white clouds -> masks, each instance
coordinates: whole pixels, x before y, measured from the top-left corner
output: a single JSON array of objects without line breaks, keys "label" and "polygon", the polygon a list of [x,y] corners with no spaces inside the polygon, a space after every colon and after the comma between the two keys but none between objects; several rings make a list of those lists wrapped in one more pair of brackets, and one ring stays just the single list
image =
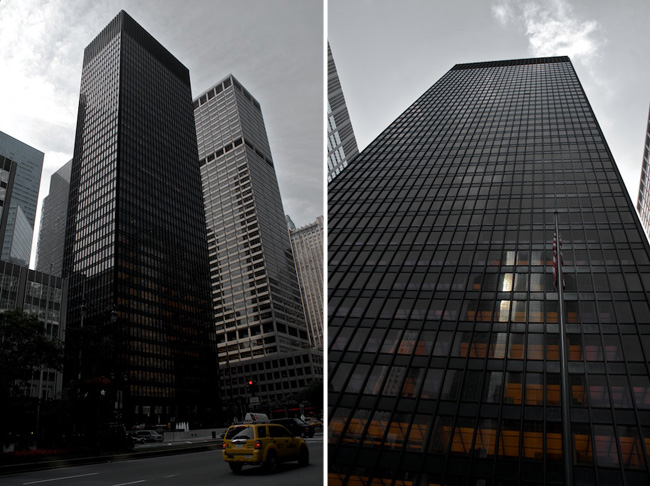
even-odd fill
[{"label": "white clouds", "polygon": [[598,48],[606,41],[599,37],[600,29],[599,23],[593,20],[581,20],[577,18],[571,7],[566,0],[555,0],[548,2],[537,0],[518,2],[510,0],[501,0],[492,7],[493,16],[504,27],[513,24],[522,29],[529,41],[529,50],[532,56],[537,57],[560,55],[569,55],[573,61],[588,66],[597,59]]},{"label": "white clouds", "polygon": [[[45,164],[49,163],[48,152],[72,150],[81,68],[82,51],[92,34],[88,29],[93,27],[80,28],[81,23],[73,23],[69,15],[71,9],[77,10],[82,0],[23,0],[2,2],[0,6],[0,24],[2,31],[0,38],[0,58],[3,64],[3,75],[0,79],[0,104],[3,108],[3,117],[0,129],[46,153]],[[92,8],[87,8],[85,15],[92,15]]]}]

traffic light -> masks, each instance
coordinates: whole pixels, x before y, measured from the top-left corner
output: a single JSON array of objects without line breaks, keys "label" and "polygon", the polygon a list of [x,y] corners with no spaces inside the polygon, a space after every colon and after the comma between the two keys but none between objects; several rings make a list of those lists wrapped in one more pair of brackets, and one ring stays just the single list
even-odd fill
[{"label": "traffic light", "polygon": [[251,379],[250,378],[247,382],[248,391],[252,393],[253,392],[257,391],[257,383],[255,380]]}]

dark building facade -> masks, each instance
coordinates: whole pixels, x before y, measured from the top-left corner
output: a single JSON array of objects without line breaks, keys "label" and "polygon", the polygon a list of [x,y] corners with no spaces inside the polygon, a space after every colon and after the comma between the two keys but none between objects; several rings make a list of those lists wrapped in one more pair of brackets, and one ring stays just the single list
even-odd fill
[{"label": "dark building facade", "polygon": [[37,251],[36,270],[61,277],[62,271],[68,202],[72,161],[65,164],[51,176],[48,196],[44,198],[43,202],[39,236]]},{"label": "dark building facade", "polygon": [[38,198],[44,154],[31,146],[0,131],[0,155],[11,160],[16,163],[13,187],[9,204],[3,211],[7,211],[2,250],[0,257],[3,261],[11,262],[20,265],[29,266]]},{"label": "dark building facade", "polygon": [[343,92],[331,49],[328,42],[328,149],[328,182],[335,178],[348,164],[348,162],[358,154],[358,148]]},{"label": "dark building facade", "polygon": [[[66,349],[71,350],[67,378],[73,383],[76,379],[91,399],[109,403],[114,415],[128,423],[206,422],[218,420],[218,388],[216,347],[210,300],[207,240],[189,74],[187,69],[123,10],[89,45],[84,53],[80,100],[70,184],[69,206],[64,255],[64,274],[70,281]],[[109,398],[96,398],[101,388]]]},{"label": "dark building facade", "polygon": [[[455,65],[369,145],[329,187],[329,370],[329,485],[374,485],[649,484],[648,457],[650,450],[650,249],[622,179],[570,60],[562,57]],[[561,240],[563,286],[555,287],[553,241],[557,226]]]}]

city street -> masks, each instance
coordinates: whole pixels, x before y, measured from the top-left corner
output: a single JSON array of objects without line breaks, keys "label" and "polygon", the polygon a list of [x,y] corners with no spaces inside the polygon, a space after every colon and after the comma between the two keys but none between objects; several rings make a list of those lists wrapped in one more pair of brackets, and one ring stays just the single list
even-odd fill
[{"label": "city street", "polygon": [[140,485],[197,486],[223,484],[231,486],[255,484],[257,486],[267,486],[279,484],[299,484],[303,486],[319,486],[323,484],[323,436],[307,439],[310,455],[310,465],[305,468],[298,466],[297,462],[283,464],[278,467],[278,472],[272,475],[267,474],[259,467],[245,467],[239,475],[233,474],[226,463],[222,460],[220,450],[182,454],[153,458],[31,472],[8,477],[0,477],[0,485],[5,486],[51,485],[56,486],[113,486]]}]

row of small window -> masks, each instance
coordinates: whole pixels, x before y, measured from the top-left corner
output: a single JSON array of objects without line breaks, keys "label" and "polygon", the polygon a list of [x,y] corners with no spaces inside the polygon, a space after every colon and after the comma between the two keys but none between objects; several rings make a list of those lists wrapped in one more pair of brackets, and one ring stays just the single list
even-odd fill
[{"label": "row of small window", "polygon": [[[330,258],[330,265],[351,265],[371,267],[396,266],[480,266],[497,267],[501,266],[534,267],[553,266],[553,254],[551,250],[489,250],[484,247],[474,248],[474,244],[492,244],[498,247],[505,237],[505,231],[487,229],[480,231],[450,230],[421,233],[403,231],[385,235],[390,238],[386,247],[379,240],[373,250],[350,250],[344,255],[336,254]],[[627,243],[632,231],[600,229],[587,229],[577,228],[570,230],[566,228],[562,234],[566,237],[584,241],[585,235],[590,246],[588,250],[584,248],[572,248],[565,243],[561,249],[564,266],[572,273],[573,266],[634,265],[639,266],[650,265],[650,259],[643,249],[630,250],[620,245],[618,253],[614,248],[602,250],[593,243]],[[530,242],[531,236],[535,243],[546,243],[549,247],[555,235],[551,230],[537,230],[529,231],[519,230],[519,240],[523,240],[522,245]],[[625,274],[631,283],[638,281],[638,274]],[[471,246],[471,249],[458,250],[454,249],[455,245]],[[628,285],[631,289],[642,290],[637,284]],[[509,235],[516,231],[507,230]]]},{"label": "row of small window", "polygon": [[[346,351],[354,356],[361,352],[365,354],[372,353],[424,356],[485,358],[498,359],[538,360],[559,361],[560,351],[559,334],[491,332],[443,331],[405,329],[357,328],[343,327],[337,335],[335,327],[330,329],[330,351]],[[642,346],[650,362],[650,335],[619,334],[582,334],[568,333],[566,336],[569,361],[603,362],[605,358],[609,362],[644,362]]]},{"label": "row of small window", "polygon": [[[559,323],[559,307],[557,301],[527,300],[512,300],[508,299],[492,300],[467,299],[463,300],[446,300],[442,298],[430,300],[429,296],[420,299],[410,298],[389,298],[379,296],[372,299],[363,297],[356,300],[350,297],[344,299],[337,309],[335,300],[331,299],[329,313],[338,318],[361,318],[371,322],[378,318],[395,321],[472,322],[531,323]],[[650,308],[646,300],[636,301],[582,301],[564,301],[566,323],[584,324],[597,323],[607,324],[636,323],[641,324],[650,323]]]},{"label": "row of small window", "polygon": [[[398,272],[375,273],[365,272],[347,272],[340,270],[330,278],[329,287],[333,292],[338,289],[353,290],[378,290],[441,291],[450,290],[454,291],[515,292],[557,292],[555,277],[549,270],[545,273],[485,273],[481,267],[472,272],[460,271],[456,273],[438,272],[445,269],[439,267],[435,269],[420,268],[412,272],[412,264],[406,260]],[[641,279],[645,282],[646,291],[650,292],[650,273],[642,273],[640,278],[638,273],[574,273],[572,268],[563,267],[564,289],[568,292],[620,292],[644,292]],[[448,263],[444,261],[440,265]]]},{"label": "row of small window", "polygon": [[[261,393],[268,393],[276,391],[280,391],[297,390],[305,386],[305,379],[295,380],[288,380],[286,379],[279,383],[262,383],[258,384],[260,394]],[[230,388],[228,381],[221,384],[222,388],[223,398],[227,400],[232,392],[232,397],[245,396],[250,396],[250,392],[247,387],[238,387]],[[283,397],[284,399],[286,396],[286,391]]]},{"label": "row of small window", "polygon": [[[432,424],[432,417],[417,413],[413,418],[407,413],[397,412],[392,417],[390,412],[378,411],[374,412],[364,409],[355,410],[346,425],[346,419],[350,409],[338,409],[330,423],[329,442],[355,445],[359,444],[365,449],[403,449],[407,451],[487,458],[519,458],[524,460],[558,462],[572,456],[563,452],[561,423],[526,420],[522,424],[519,420],[458,418],[455,423],[452,416],[436,416]],[[648,458],[643,450],[650,451],[650,428],[642,426],[640,435],[637,426],[620,425],[616,427],[608,425],[571,424],[571,443],[573,451],[573,465],[591,465],[595,463],[600,467],[617,467],[622,466],[626,469],[645,469]]]},{"label": "row of small window", "polygon": [[[414,367],[341,363],[331,377],[329,385],[329,392],[389,397],[413,398],[420,400],[440,400],[514,405],[561,406],[561,376],[556,373],[526,372],[481,371],[431,368],[427,369]],[[586,407],[628,409],[636,408],[642,410],[650,410],[650,378],[646,375],[628,375],[580,374],[569,374],[569,392],[571,407]]]}]

